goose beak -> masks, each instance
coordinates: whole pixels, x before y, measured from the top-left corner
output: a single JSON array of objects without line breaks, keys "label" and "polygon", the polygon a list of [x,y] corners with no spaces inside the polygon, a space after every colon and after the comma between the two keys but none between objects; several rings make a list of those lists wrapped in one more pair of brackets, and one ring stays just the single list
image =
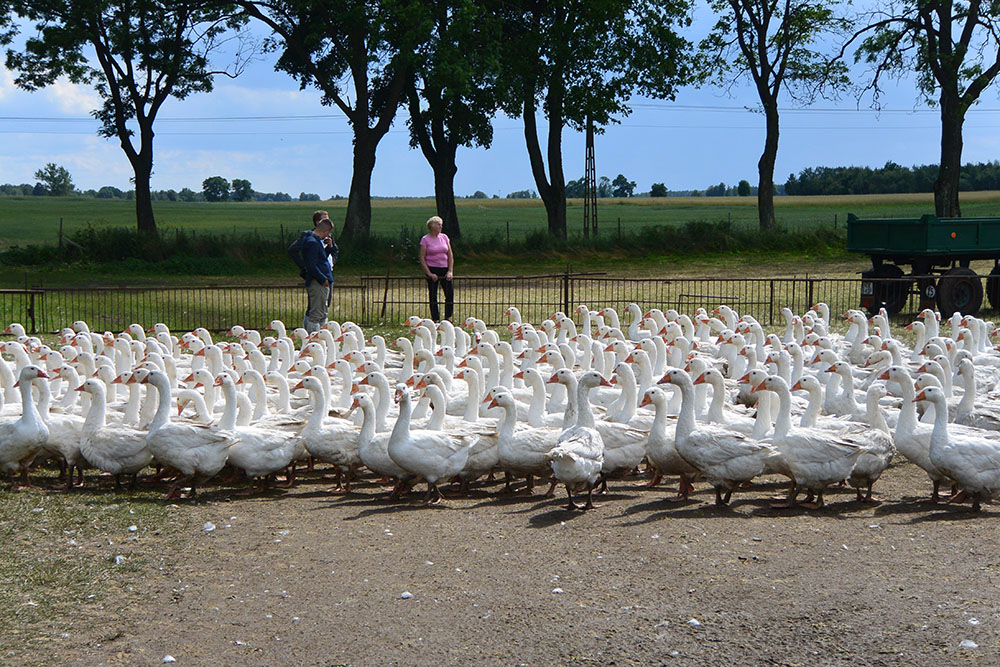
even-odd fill
[{"label": "goose beak", "polygon": [[303,381],[299,381],[294,387],[292,387],[291,391],[294,391],[299,390],[304,388]]},{"label": "goose beak", "polygon": [[917,394],[913,400],[913,402],[925,401],[926,400],[926,395],[925,391],[922,391],[918,394]]},{"label": "goose beak", "polygon": [[558,373],[553,373],[551,377],[547,380],[547,383],[553,383],[558,382]]},{"label": "goose beak", "polygon": [[85,391],[84,385],[82,383],[81,385],[75,388],[75,391]]},{"label": "goose beak", "polygon": [[762,382],[756,386],[753,390],[753,394],[761,391],[765,389],[765,382]]},{"label": "goose beak", "polygon": [[801,381],[797,381],[791,388],[790,391],[803,390],[805,389],[801,386]]},{"label": "goose beak", "polygon": [[748,384],[750,381],[750,377],[749,373],[747,373],[738,380],[738,383],[743,384]]},{"label": "goose beak", "polygon": [[524,373],[523,371],[519,371],[513,375],[514,380],[515,379],[523,379],[524,377]]},{"label": "goose beak", "polygon": [[694,385],[703,384],[705,383],[705,374],[703,373],[696,378],[693,382]]},{"label": "goose beak", "polygon": [[659,380],[658,380],[657,384],[668,383],[670,382],[670,375],[671,374],[667,373]]},{"label": "goose beak", "polygon": [[651,404],[652,402],[650,397],[647,393],[643,398],[639,405],[639,407],[643,407]]},{"label": "goose beak", "polygon": [[496,398],[493,398],[489,404],[487,409],[491,409],[499,406],[498,402],[497,402]]}]

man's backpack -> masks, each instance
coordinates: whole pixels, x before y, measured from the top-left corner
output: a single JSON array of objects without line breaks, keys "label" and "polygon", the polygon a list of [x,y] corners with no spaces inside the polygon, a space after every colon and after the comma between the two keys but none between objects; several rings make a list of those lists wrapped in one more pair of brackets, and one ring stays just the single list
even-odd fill
[{"label": "man's backpack", "polygon": [[306,264],[303,252],[307,234],[312,234],[311,230],[302,231],[300,236],[289,245],[287,251],[290,258],[300,269],[300,276],[304,277],[307,273]]}]

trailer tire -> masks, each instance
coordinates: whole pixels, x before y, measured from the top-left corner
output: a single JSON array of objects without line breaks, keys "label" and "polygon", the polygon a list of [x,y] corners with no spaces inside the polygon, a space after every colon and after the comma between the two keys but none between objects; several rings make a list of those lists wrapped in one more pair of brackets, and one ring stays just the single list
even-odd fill
[{"label": "trailer tire", "polygon": [[986,292],[990,303],[995,310],[1000,310],[1000,266],[994,266],[986,280]]},{"label": "trailer tire", "polygon": [[963,267],[956,267],[944,273],[938,281],[937,290],[937,302],[942,318],[950,317],[954,312],[959,312],[965,315],[974,315],[978,313],[982,305],[983,293],[982,279],[972,269]]},{"label": "trailer tire", "polygon": [[883,304],[890,316],[896,314],[905,306],[909,293],[910,283],[902,280],[879,280],[883,279],[900,279],[904,277],[904,272],[900,267],[894,264],[882,264],[875,268],[872,274],[874,293],[874,305],[870,314],[874,315]]}]

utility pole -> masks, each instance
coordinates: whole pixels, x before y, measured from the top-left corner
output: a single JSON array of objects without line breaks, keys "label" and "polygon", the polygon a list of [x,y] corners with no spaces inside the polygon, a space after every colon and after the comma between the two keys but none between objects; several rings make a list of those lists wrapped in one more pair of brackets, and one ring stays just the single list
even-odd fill
[{"label": "utility pole", "polygon": [[598,230],[596,172],[595,163],[593,121],[588,116],[586,133],[585,168],[584,191],[584,236],[588,238],[591,232],[596,239]]}]

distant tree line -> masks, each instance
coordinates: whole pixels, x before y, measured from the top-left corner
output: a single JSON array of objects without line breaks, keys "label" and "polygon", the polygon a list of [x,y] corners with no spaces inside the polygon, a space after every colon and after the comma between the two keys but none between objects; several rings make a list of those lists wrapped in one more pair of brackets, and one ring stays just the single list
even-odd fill
[{"label": "distant tree line", "polygon": [[[873,194],[898,193],[922,193],[933,192],[939,169],[939,165],[924,165],[905,167],[890,161],[880,168],[860,167],[819,167],[803,169],[798,175],[790,175],[785,185],[786,195]],[[960,191],[1000,190],[1000,160],[983,163],[972,163],[961,166],[959,186]]]}]

